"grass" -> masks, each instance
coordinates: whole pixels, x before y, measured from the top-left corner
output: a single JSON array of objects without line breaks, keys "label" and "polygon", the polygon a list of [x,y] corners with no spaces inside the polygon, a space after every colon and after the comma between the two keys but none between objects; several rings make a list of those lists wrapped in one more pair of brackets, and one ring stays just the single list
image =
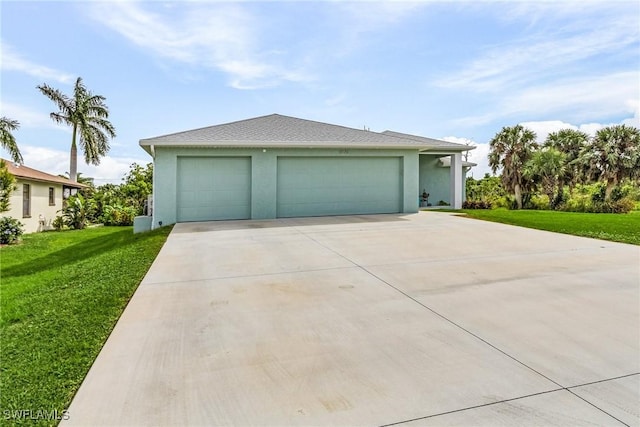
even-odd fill
[{"label": "grass", "polygon": [[462,210],[465,214],[472,218],[567,234],[625,243],[640,245],[640,210],[625,214],[583,213],[551,211],[494,209],[492,210]]},{"label": "grass", "polygon": [[0,248],[0,425],[56,425],[58,420],[46,418],[62,417],[75,393],[132,295],[149,268],[172,228],[166,227],[147,233],[133,235],[131,227],[98,227],[77,231],[55,232],[24,235],[22,244]]}]

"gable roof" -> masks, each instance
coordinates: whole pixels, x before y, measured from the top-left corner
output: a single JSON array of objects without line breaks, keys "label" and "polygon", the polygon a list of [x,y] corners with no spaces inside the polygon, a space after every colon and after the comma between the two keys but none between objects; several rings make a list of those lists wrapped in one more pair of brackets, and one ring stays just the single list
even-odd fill
[{"label": "gable roof", "polygon": [[17,178],[26,179],[36,181],[61,184],[71,187],[78,188],[84,188],[86,185],[73,182],[68,179],[47,173],[22,165],[18,165],[9,160],[1,159],[6,165],[9,172]]},{"label": "gable roof", "polygon": [[464,151],[471,148],[463,145],[403,134],[381,133],[358,129],[276,114],[264,116],[145,139],[141,139],[139,143],[147,152],[151,153],[151,146],[263,147],[309,147],[318,148],[327,147],[360,148],[410,148],[422,151],[436,148],[451,151]]},{"label": "gable roof", "polygon": [[425,137],[387,130],[381,133],[383,134],[403,138],[409,139],[420,142],[429,146],[434,149],[445,149],[447,150],[454,149],[457,151],[467,151],[476,148],[473,146],[468,146],[464,144],[454,143],[452,142]]}]

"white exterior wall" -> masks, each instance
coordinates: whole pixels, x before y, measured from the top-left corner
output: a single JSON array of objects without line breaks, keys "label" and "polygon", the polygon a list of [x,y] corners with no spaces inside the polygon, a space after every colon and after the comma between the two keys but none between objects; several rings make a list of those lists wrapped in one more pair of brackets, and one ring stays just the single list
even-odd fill
[{"label": "white exterior wall", "polygon": [[[24,226],[25,233],[31,233],[46,230],[52,228],[51,224],[62,208],[63,198],[63,184],[34,181],[21,178],[16,178],[16,190],[11,194],[9,211],[0,214],[0,216],[7,217],[12,217],[20,221]],[[31,193],[31,215],[27,218],[23,217],[23,184],[29,184]],[[55,205],[49,206],[49,187],[54,188],[55,196]],[[44,228],[40,220],[40,215],[44,220]]]},{"label": "white exterior wall", "polygon": [[456,153],[451,155],[450,174],[450,204],[453,209],[461,209],[463,200],[463,189],[465,185],[464,178],[464,173],[462,165],[462,160],[461,153]]}]

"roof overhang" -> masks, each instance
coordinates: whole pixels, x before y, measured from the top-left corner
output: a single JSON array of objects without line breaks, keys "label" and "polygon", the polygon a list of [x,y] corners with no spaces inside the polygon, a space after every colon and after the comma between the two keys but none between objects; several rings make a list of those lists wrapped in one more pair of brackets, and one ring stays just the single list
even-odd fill
[{"label": "roof overhang", "polygon": [[[148,142],[144,140],[140,140],[140,146],[149,154],[154,156],[157,149],[162,147],[173,148],[205,148],[220,149],[224,148],[243,149],[261,148],[276,149],[307,148],[305,149],[325,149],[329,148],[342,149],[354,149],[352,150],[365,149],[398,150],[411,150],[421,152],[434,150],[434,147],[426,147],[415,144],[387,144],[371,143],[373,144],[361,143],[357,144],[341,142],[322,142],[316,143],[302,142],[298,143],[292,142],[268,141],[259,141],[248,143],[244,141],[200,142],[186,143],[177,144],[165,143],[161,144]],[[452,149],[446,148],[445,154],[462,151],[458,149]]]}]

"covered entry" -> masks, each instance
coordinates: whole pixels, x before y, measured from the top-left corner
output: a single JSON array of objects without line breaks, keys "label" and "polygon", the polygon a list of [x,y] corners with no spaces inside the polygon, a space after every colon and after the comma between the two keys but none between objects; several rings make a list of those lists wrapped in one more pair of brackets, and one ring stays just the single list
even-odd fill
[{"label": "covered entry", "polygon": [[178,222],[238,219],[247,219],[251,217],[251,157],[179,157],[177,163],[177,190],[176,213]]},{"label": "covered entry", "polygon": [[400,157],[277,157],[277,217],[289,217],[357,214],[394,213],[402,211],[402,165]]}]

